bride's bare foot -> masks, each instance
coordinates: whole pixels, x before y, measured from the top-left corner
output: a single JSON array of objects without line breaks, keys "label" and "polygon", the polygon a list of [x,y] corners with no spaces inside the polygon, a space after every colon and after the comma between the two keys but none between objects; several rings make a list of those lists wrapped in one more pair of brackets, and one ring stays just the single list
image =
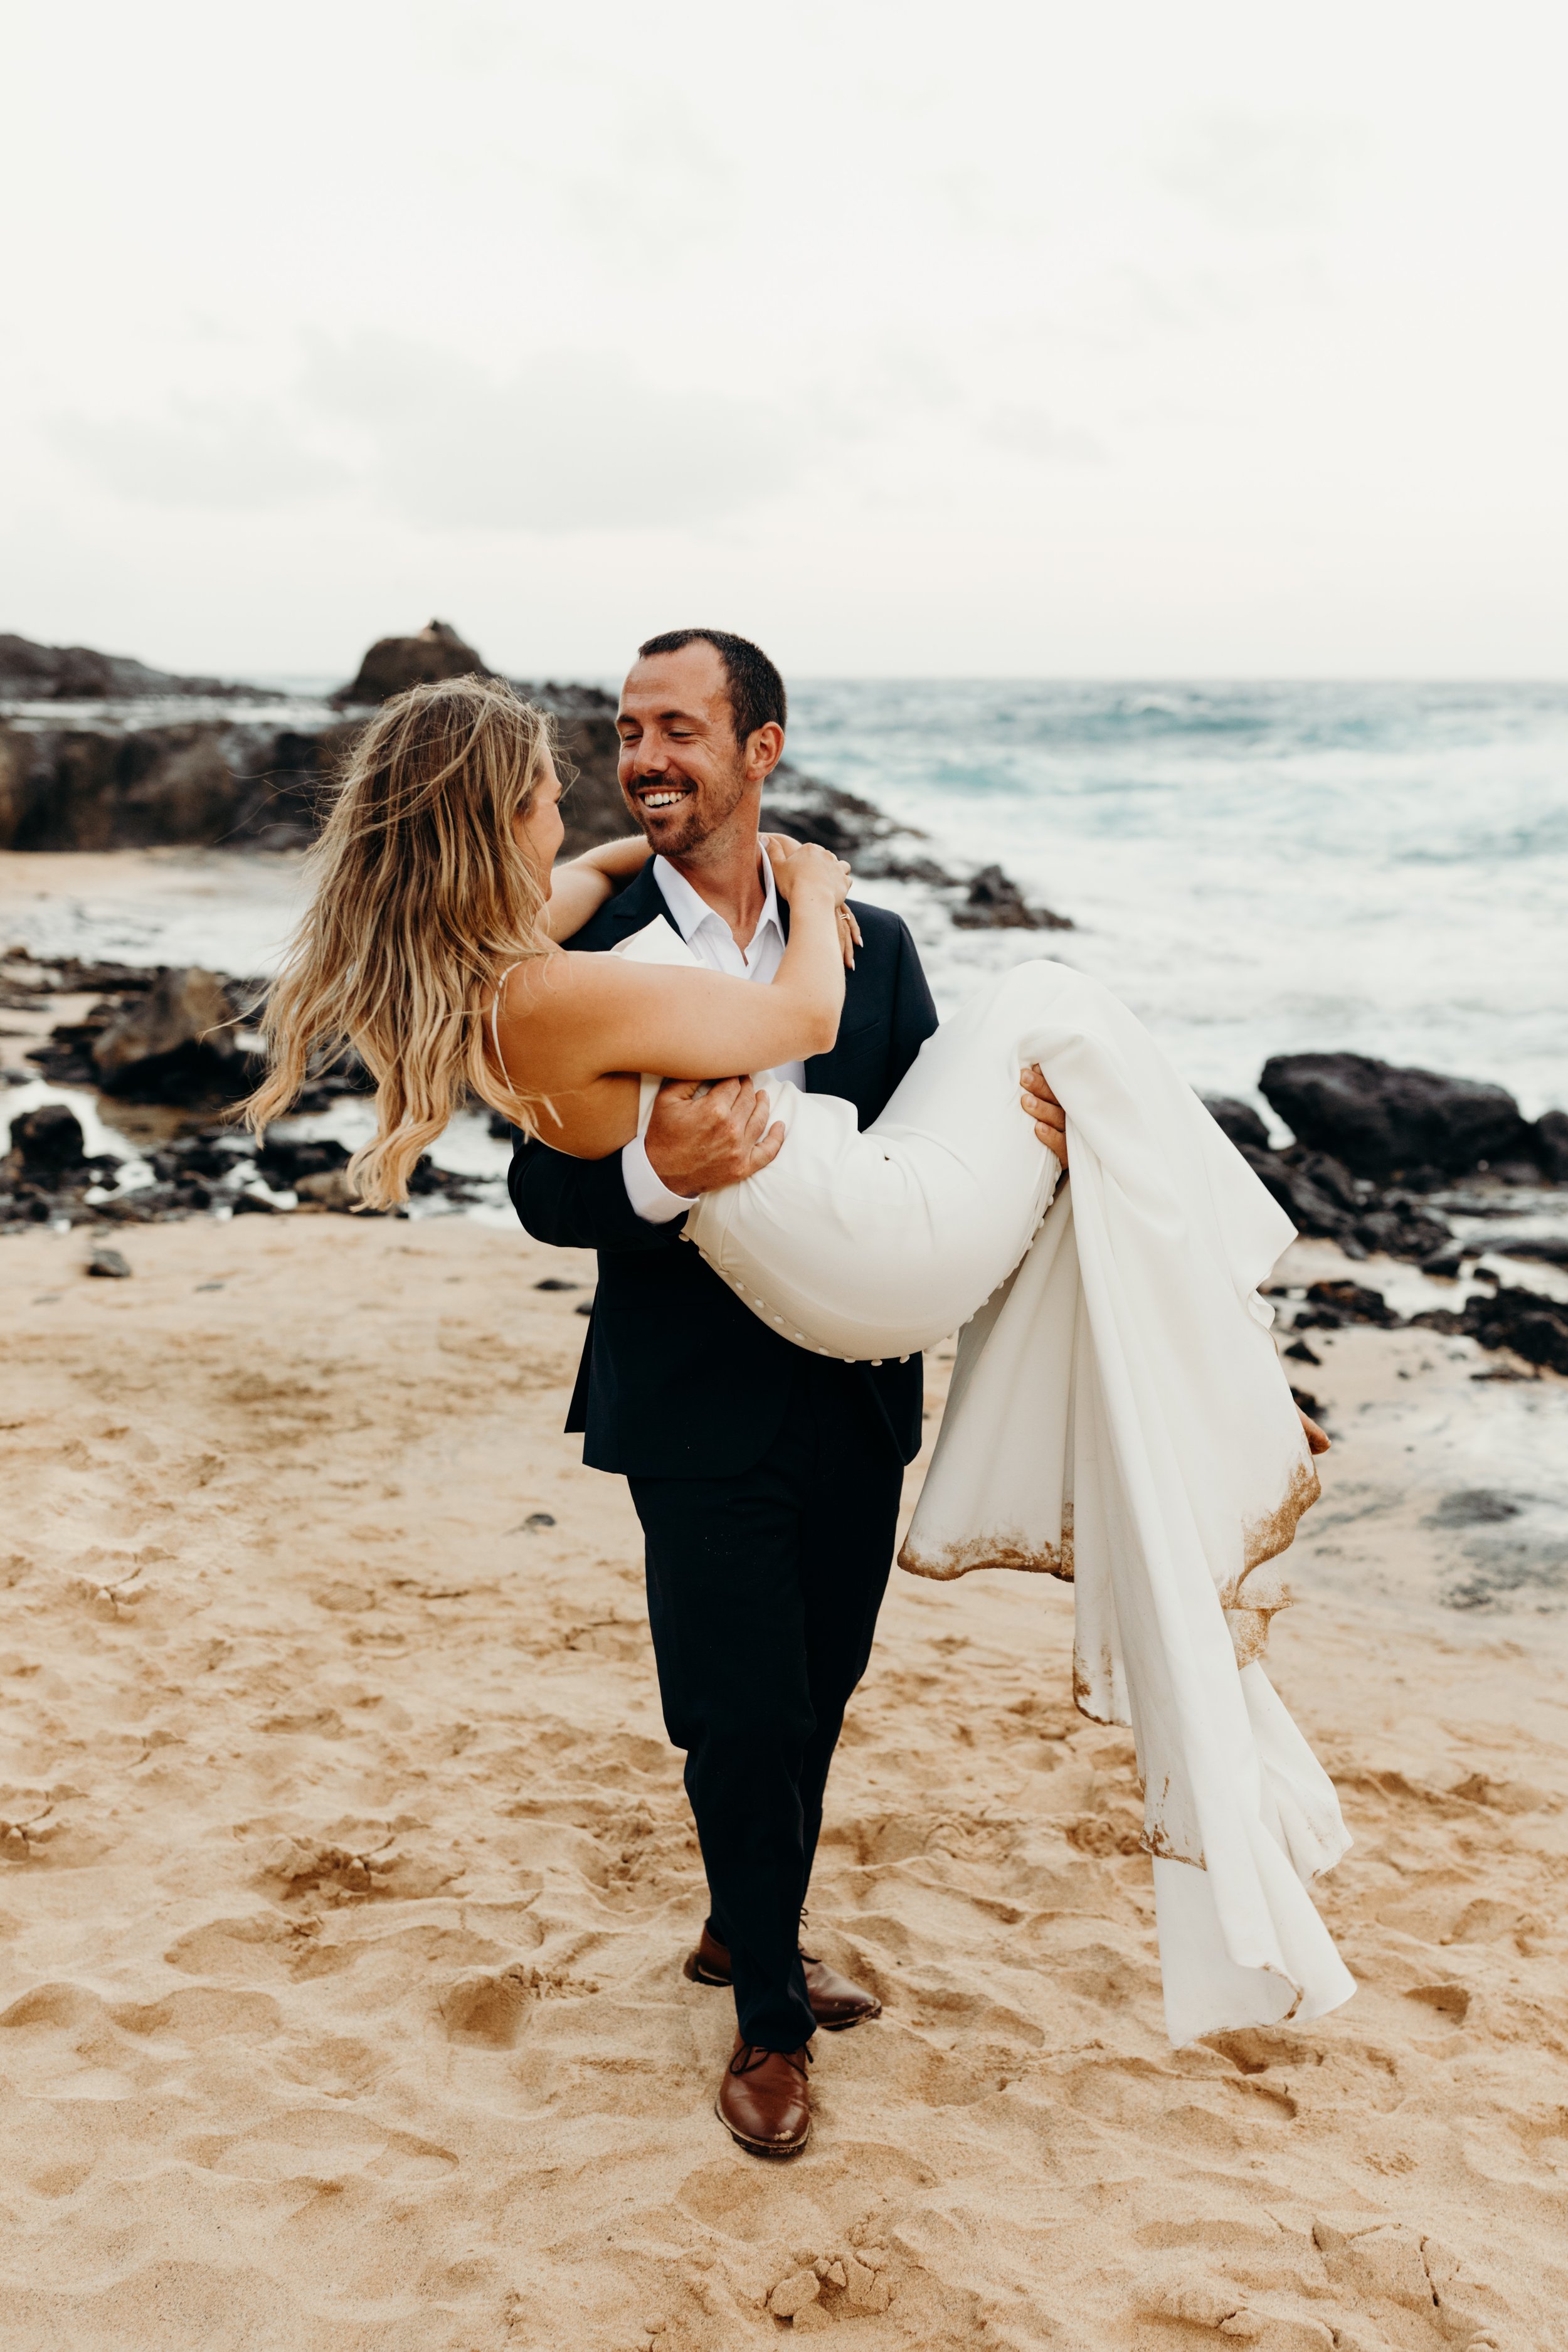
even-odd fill
[{"label": "bride's bare foot", "polygon": [[1303,1410],[1298,1406],[1299,1416],[1309,1445],[1310,1453],[1315,1456],[1324,1454],[1331,1448],[1331,1442],[1325,1431]]}]

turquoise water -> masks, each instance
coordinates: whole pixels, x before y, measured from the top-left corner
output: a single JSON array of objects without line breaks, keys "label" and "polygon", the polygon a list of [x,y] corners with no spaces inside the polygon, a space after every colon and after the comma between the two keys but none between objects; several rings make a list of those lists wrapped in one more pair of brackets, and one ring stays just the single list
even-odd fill
[{"label": "turquoise water", "polygon": [[944,858],[1000,862],[1034,895],[1076,920],[1072,934],[960,934],[918,887],[869,884],[866,894],[900,906],[915,926],[940,998],[950,1003],[974,971],[1026,952],[1058,954],[1117,988],[1162,1036],[1194,1085],[1247,1093],[1268,1053],[1343,1047],[1507,1084],[1530,1114],[1568,1099],[1568,686],[1118,684],[829,681],[793,689],[788,753],[796,763],[925,830]]},{"label": "turquoise water", "polygon": [[[1202,1089],[1249,1094],[1269,1053],[1344,1047],[1509,1085],[1529,1114],[1568,1100],[1568,686],[805,681],[792,687],[789,757],[926,832],[953,871],[994,860],[1079,927],[1069,933],[958,931],[942,899],[923,887],[868,881],[863,890],[907,914],[944,1007],[981,973],[1042,951],[1079,964],[1120,992],[1164,1040],[1184,1074]],[[110,861],[83,859],[81,891],[44,900],[28,892],[26,859],[14,860],[1,944],[262,972],[274,963],[300,908],[298,861],[171,851],[121,877]]]}]

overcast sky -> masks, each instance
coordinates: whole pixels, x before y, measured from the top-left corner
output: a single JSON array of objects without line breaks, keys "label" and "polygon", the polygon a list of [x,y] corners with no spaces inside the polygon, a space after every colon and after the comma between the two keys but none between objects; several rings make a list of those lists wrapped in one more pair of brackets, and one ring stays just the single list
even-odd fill
[{"label": "overcast sky", "polygon": [[7,364],[0,372],[0,626],[188,668],[349,673],[370,637],[448,617],[499,667],[531,676],[613,673],[641,634],[698,621],[756,635],[792,675],[1563,676],[1568,627],[1563,10],[1555,0],[1314,0],[1310,7],[1210,0],[838,0],[831,5],[602,0],[276,0],[245,10],[175,0],[1,0]]}]

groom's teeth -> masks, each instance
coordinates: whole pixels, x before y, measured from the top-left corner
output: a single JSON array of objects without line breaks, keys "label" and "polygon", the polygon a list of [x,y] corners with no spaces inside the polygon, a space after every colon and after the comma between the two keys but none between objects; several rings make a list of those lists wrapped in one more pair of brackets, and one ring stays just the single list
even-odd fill
[{"label": "groom's teeth", "polygon": [[662,808],[672,804],[685,795],[685,788],[656,793],[645,793],[642,796],[644,806],[649,808]]}]

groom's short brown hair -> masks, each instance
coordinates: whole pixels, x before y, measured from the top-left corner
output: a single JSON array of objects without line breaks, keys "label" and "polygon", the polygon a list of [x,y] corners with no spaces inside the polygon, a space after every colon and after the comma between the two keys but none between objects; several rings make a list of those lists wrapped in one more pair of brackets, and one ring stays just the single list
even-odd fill
[{"label": "groom's short brown hair", "polygon": [[755,730],[772,722],[784,729],[787,719],[787,699],[782,677],[771,660],[755,644],[730,632],[704,628],[671,630],[650,638],[638,646],[638,658],[679,652],[694,642],[707,642],[717,651],[725,669],[735,739],[742,749]]}]

